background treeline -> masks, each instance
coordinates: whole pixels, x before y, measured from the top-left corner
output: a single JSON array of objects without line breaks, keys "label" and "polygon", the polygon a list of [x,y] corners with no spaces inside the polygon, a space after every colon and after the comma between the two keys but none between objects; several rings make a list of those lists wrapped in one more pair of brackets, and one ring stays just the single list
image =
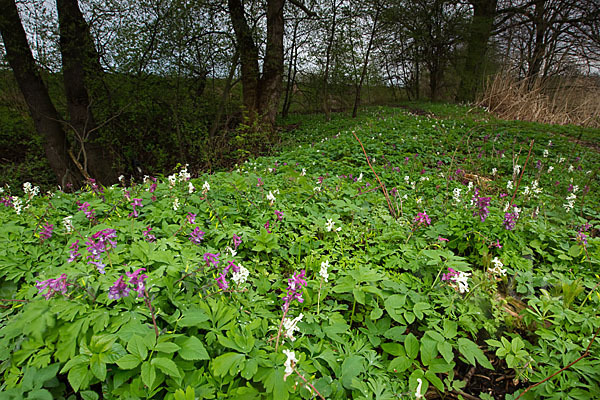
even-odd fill
[{"label": "background treeline", "polygon": [[351,111],[355,117],[363,105],[423,99],[468,102],[478,101],[506,118],[535,119],[558,123],[599,124],[598,75],[600,64],[600,0],[481,0],[459,1],[433,0],[261,0],[255,1],[225,0],[0,0],[1,67],[0,72],[0,179],[7,182],[33,181],[78,186],[89,177],[110,185],[120,174],[137,175],[168,171],[178,163],[190,163],[192,170],[227,168],[245,157],[265,151],[278,142],[276,117],[295,112],[322,112],[328,120],[332,111]]}]

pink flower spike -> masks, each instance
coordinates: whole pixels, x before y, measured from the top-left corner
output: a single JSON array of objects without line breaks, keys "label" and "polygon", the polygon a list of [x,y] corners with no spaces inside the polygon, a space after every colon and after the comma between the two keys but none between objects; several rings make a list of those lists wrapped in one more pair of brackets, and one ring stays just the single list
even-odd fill
[{"label": "pink flower spike", "polygon": [[442,236],[438,236],[438,240],[444,242],[449,242],[449,239],[441,237]]}]

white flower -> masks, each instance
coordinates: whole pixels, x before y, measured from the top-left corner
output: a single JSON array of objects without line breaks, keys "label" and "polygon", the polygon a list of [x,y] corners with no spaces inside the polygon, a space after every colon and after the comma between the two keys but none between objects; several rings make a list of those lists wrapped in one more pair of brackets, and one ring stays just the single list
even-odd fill
[{"label": "white flower", "polygon": [[505,212],[507,212],[509,208],[510,205],[508,201],[505,205],[504,209],[502,210]]},{"label": "white flower", "polygon": [[405,176],[404,179],[407,184],[410,180],[410,177],[409,176]]},{"label": "white flower", "polygon": [[416,389],[415,396],[416,399],[420,399],[424,397],[420,392],[421,392],[422,384],[422,380],[419,378],[417,378],[417,381],[418,385]]},{"label": "white flower", "polygon": [[468,273],[460,271],[456,271],[456,274],[451,277],[450,276],[450,281],[454,282],[454,283],[458,284],[458,289],[461,294],[462,294],[469,291],[468,283],[468,279],[471,275],[471,273]]},{"label": "white flower", "polygon": [[521,170],[521,166],[519,165],[515,165],[513,169],[513,171],[514,175],[518,175],[519,174]]},{"label": "white flower", "polygon": [[322,278],[323,278],[325,282],[328,282],[329,273],[328,275],[329,262],[330,261],[326,260],[321,263],[321,268],[319,273]]},{"label": "white flower", "polygon": [[172,187],[176,184],[177,180],[177,176],[175,174],[168,176],[168,178],[167,178],[171,187]]},{"label": "white flower", "polygon": [[548,173],[552,172],[554,168],[553,166],[549,166],[548,169]]},{"label": "white flower", "polygon": [[463,191],[459,188],[455,188],[453,191],[453,198],[456,203],[460,203],[461,201],[461,191]]},{"label": "white flower", "polygon": [[543,157],[546,158],[548,157],[549,153],[550,152],[546,149],[544,149],[543,153]]},{"label": "white flower", "polygon": [[66,232],[68,233],[72,232],[74,228],[72,222],[72,220],[73,216],[68,216],[64,218],[63,219],[63,224]]},{"label": "white flower", "polygon": [[173,202],[173,210],[176,211],[178,210],[179,206],[179,199],[177,198],[175,198]]},{"label": "white flower", "polygon": [[578,185],[574,185],[572,191],[574,193],[575,193],[579,190],[579,186]]},{"label": "white flower", "polygon": [[313,188],[314,193],[315,192],[319,192],[321,191],[321,187],[319,186],[317,186]]},{"label": "white flower", "polygon": [[529,195],[530,193],[530,188],[527,186],[525,186],[523,190],[523,195]]},{"label": "white flower", "polygon": [[285,329],[284,333],[284,337],[285,337],[289,338],[291,342],[295,341],[295,337],[293,336],[295,331],[299,331],[299,328],[297,327],[297,323],[301,321],[303,317],[303,316],[302,312],[299,316],[293,319],[287,318],[284,319],[283,324],[283,328]]},{"label": "white flower", "polygon": [[553,141],[549,140],[548,145],[548,147],[551,147],[552,146],[552,142]]},{"label": "white flower", "polygon": [[121,174],[118,178],[119,182],[122,183],[123,183],[125,178],[124,175]]},{"label": "white flower", "polygon": [[507,180],[507,184],[506,186],[508,190],[512,190],[513,188],[513,183],[510,179],[508,182]]},{"label": "white flower", "polygon": [[293,373],[295,364],[298,362],[293,351],[285,350],[283,350],[283,352],[287,357],[287,359],[284,364],[285,368],[284,379],[284,381]]},{"label": "white flower", "polygon": [[234,272],[232,273],[232,277],[231,279],[238,285],[245,283],[249,275],[249,271],[244,267],[243,266],[238,264],[239,269],[238,272]]},{"label": "white flower", "polygon": [[532,183],[532,191],[536,194],[537,194],[541,193],[543,189],[537,186],[539,185],[539,184],[537,180],[534,180]]},{"label": "white flower", "polygon": [[363,178],[363,174],[362,171],[357,179],[357,182],[361,182]]},{"label": "white flower", "polygon": [[237,251],[233,249],[229,246],[227,246],[226,249],[226,251],[230,252],[231,256],[231,257],[235,257],[237,255]]},{"label": "white flower", "polygon": [[304,168],[302,168],[302,173],[301,171],[300,176],[305,176],[306,174],[306,169]]},{"label": "white flower", "polygon": [[567,203],[564,203],[563,206],[567,212],[570,212],[573,207],[575,202],[576,196],[574,193],[571,193],[566,197]]},{"label": "white flower", "polygon": [[186,164],[184,168],[179,172],[179,180],[182,181],[186,181],[190,179],[190,175],[187,170],[188,164]]},{"label": "white flower", "polygon": [[28,198],[28,199],[25,200],[28,201],[39,193],[40,189],[36,185],[35,187],[29,182],[25,182],[23,185],[23,189]]},{"label": "white flower", "polygon": [[569,174],[570,173],[574,171],[574,169],[573,165],[569,165],[568,170]]},{"label": "white flower", "polygon": [[497,168],[493,167],[495,168],[492,168],[492,172],[491,172],[494,177],[497,173]]},{"label": "white flower", "polygon": [[422,198],[420,197],[416,199],[416,204],[421,204],[422,200]]},{"label": "white flower", "polygon": [[559,163],[563,163],[565,160],[564,156],[563,158],[562,156],[559,160]]},{"label": "white flower", "polygon": [[270,190],[266,197],[266,199],[270,201],[270,205],[273,205],[276,200],[275,196],[274,195]]},{"label": "white flower", "polygon": [[491,261],[494,266],[493,268],[488,268],[488,272],[493,275],[505,276],[507,271],[507,270],[502,268],[504,265],[498,257],[493,257],[495,258]]},{"label": "white flower", "polygon": [[203,191],[203,193],[208,193],[206,192],[210,191],[210,184],[206,181],[205,181],[202,187]]},{"label": "white flower", "polygon": [[333,231],[337,231],[337,232],[341,231],[341,227],[335,228],[335,224],[332,219],[328,219],[327,222],[326,226],[326,230],[329,232],[333,230]]},{"label": "white flower", "polygon": [[22,210],[22,202],[20,198],[13,196],[13,206],[17,215],[20,215]]},{"label": "white flower", "polygon": [[195,188],[191,181],[188,184],[188,190],[189,194],[192,194],[194,192]]},{"label": "white flower", "polygon": [[472,190],[474,185],[473,186],[473,182],[469,181],[467,189],[467,191],[471,191]]}]

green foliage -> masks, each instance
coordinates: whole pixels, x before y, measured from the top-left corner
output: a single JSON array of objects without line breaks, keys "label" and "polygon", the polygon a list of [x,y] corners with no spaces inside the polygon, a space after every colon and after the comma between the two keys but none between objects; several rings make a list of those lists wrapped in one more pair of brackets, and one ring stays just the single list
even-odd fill
[{"label": "green foliage", "polygon": [[[277,157],[252,158],[231,172],[188,178],[186,169],[167,178],[94,190],[90,187],[75,194],[23,195],[6,187],[0,197],[12,199],[0,208],[0,365],[0,398],[63,398],[75,393],[83,398],[203,398],[311,398],[316,388],[325,398],[395,398],[435,392],[470,391],[462,371],[474,368],[481,374],[516,374],[526,386],[539,381],[581,357],[600,325],[598,280],[600,216],[593,206],[599,199],[593,187],[584,197],[583,188],[598,179],[590,172],[600,165],[597,153],[578,148],[575,155],[567,139],[547,136],[543,131],[464,120],[415,117],[397,109],[380,109],[354,122],[336,118],[330,123],[308,118],[294,135],[281,133],[285,147]],[[530,398],[593,398],[600,394],[598,364],[599,344],[594,341],[587,356],[557,376],[529,391]],[[512,158],[524,171],[514,202],[521,210],[513,230],[504,227],[507,180],[515,182]],[[114,229],[116,244],[101,253],[105,274],[90,262],[97,256],[90,246],[104,229]],[[290,278],[304,269],[306,285],[288,305],[286,327],[279,331]],[[394,219],[362,152],[349,130],[355,129],[380,180],[385,183],[398,218]],[[66,286],[44,299],[38,283],[58,278],[65,273]],[[483,221],[470,201],[477,187],[479,197],[490,197],[489,214]],[[145,267],[145,291],[131,281],[133,273]],[[524,169],[527,149],[513,144],[536,138],[530,159]],[[294,371],[290,373],[286,350],[295,352]],[[114,288],[120,277],[129,291],[128,296]],[[78,239],[79,254],[72,262],[67,261]],[[432,223],[417,222],[418,213],[427,213]],[[577,194],[572,209],[564,205],[572,192]],[[63,218],[70,216],[74,230],[66,229]],[[42,232],[50,223],[54,226],[51,237]],[[220,254],[215,266],[207,254]],[[246,281],[241,278],[242,265],[249,272]],[[134,213],[134,198],[141,201]],[[93,208],[95,219],[85,216]]]}]

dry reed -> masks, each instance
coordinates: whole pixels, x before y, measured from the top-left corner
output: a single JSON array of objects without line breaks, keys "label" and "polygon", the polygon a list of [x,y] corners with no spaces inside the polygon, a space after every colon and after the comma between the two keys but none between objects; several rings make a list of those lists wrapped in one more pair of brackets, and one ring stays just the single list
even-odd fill
[{"label": "dry reed", "polygon": [[569,77],[545,80],[539,79],[530,86],[527,79],[518,80],[507,73],[499,73],[489,80],[478,104],[486,108],[501,119],[530,121],[543,123],[564,125],[569,124],[598,128],[600,127],[600,84],[591,78],[577,77]]}]

